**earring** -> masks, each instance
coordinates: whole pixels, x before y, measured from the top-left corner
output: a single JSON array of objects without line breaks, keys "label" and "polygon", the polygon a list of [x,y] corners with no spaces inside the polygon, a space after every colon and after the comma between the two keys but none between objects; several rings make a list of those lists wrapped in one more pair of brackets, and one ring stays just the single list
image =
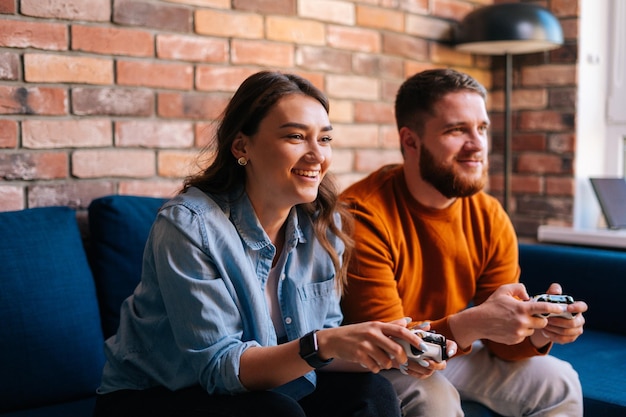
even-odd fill
[{"label": "earring", "polygon": [[243,156],[239,158],[238,158],[237,162],[240,166],[244,166],[247,165],[248,160],[244,157]]}]

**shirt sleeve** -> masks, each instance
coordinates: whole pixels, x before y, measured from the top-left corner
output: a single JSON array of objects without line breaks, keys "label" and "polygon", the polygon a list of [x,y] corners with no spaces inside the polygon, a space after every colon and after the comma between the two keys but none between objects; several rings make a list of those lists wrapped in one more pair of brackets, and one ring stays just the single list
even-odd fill
[{"label": "shirt sleeve", "polygon": [[207,233],[198,217],[177,205],[166,216],[159,216],[153,228],[153,236],[151,249],[154,259],[154,268],[164,305],[178,351],[193,368],[198,378],[198,382],[210,393],[233,393],[246,391],[238,379],[240,357],[244,350],[253,345],[259,345],[255,342],[241,342],[244,324],[227,279],[217,268],[201,236]]},{"label": "shirt sleeve", "polygon": [[[491,245],[489,260],[477,283],[476,293],[473,301],[475,305],[481,304],[498,288],[502,285],[519,282],[520,273],[517,237],[510,220],[502,208],[499,208],[493,216],[493,235],[489,237]],[[508,345],[488,340],[482,340],[483,344],[495,355],[504,360],[510,361],[519,360],[534,356],[548,354],[551,344],[539,350],[527,338],[517,345]]]},{"label": "shirt sleeve", "polygon": [[381,321],[389,321],[405,317],[401,299],[398,293],[394,270],[394,259],[389,242],[390,237],[383,221],[364,206],[353,200],[349,200],[349,207],[355,218],[354,233],[358,236],[348,270],[348,285],[342,301],[345,323],[355,323],[369,320],[373,317]]}]

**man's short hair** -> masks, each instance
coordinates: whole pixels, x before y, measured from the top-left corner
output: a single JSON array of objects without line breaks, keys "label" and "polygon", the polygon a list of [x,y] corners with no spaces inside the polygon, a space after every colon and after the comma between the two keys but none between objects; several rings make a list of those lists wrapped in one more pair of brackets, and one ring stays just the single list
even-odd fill
[{"label": "man's short hair", "polygon": [[434,105],[444,96],[450,93],[462,91],[474,92],[486,99],[487,91],[479,82],[467,74],[451,69],[432,69],[420,72],[407,79],[400,87],[397,94],[395,104],[395,116],[398,130],[405,126],[415,130],[418,134],[422,134],[425,117],[433,114]]}]

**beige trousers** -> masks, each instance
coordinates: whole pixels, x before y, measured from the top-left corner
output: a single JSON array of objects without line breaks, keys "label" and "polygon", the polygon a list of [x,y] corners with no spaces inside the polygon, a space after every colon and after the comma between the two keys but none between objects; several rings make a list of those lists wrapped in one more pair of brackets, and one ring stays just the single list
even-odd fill
[{"label": "beige trousers", "polygon": [[582,391],[578,375],[570,364],[551,356],[540,356],[514,362],[507,362],[493,356],[480,343],[476,343],[470,354],[450,359],[445,370],[437,372],[432,376],[423,380],[404,375],[397,370],[384,371],[380,373],[391,381],[401,401],[402,412],[404,417],[433,416],[452,417],[463,416],[459,399],[477,401],[503,416],[562,417],[583,417]]}]

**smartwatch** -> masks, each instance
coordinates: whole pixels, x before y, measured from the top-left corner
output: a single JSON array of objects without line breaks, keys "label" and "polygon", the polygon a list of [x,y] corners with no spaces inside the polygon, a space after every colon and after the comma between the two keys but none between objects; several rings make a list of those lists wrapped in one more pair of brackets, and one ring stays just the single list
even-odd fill
[{"label": "smartwatch", "polygon": [[323,367],[327,365],[332,362],[333,358],[327,360],[323,360],[319,357],[318,353],[318,346],[316,334],[317,330],[314,330],[301,337],[299,340],[299,344],[300,348],[299,353],[302,358],[313,368],[318,369]]}]

